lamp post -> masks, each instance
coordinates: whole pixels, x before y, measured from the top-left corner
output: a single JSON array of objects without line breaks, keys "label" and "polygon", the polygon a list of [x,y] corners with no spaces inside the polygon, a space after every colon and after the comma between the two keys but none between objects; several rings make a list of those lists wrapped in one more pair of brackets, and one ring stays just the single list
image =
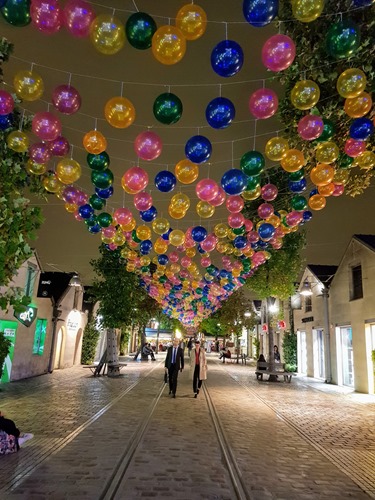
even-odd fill
[{"label": "lamp post", "polygon": [[53,324],[51,344],[48,367],[48,373],[53,373],[53,363],[54,359],[56,338],[57,330],[57,325],[58,321],[65,321],[60,318],[62,311],[59,309],[62,303],[69,291],[71,287],[75,287],[74,304],[74,309],[77,304],[77,296],[76,292],[81,285],[81,282],[78,275],[73,275],[64,291],[61,296],[56,302],[52,296],[51,298],[53,307],[52,320]]}]

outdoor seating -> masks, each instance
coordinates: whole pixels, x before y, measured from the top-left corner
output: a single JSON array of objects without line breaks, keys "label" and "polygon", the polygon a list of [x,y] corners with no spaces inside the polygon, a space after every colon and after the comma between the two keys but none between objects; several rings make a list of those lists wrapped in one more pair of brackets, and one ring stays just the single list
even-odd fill
[{"label": "outdoor seating", "polygon": [[279,377],[283,377],[285,382],[290,383],[293,375],[293,373],[285,371],[285,363],[273,363],[273,364],[266,362],[258,361],[257,364],[255,373],[257,380],[263,381],[263,376],[266,375]]}]

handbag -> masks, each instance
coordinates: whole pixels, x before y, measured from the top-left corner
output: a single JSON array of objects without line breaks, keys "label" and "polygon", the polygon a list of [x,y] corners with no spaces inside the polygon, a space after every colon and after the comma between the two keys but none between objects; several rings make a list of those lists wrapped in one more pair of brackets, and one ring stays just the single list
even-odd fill
[{"label": "handbag", "polygon": [[168,381],[168,374],[166,373],[164,373],[164,383],[166,384]]}]

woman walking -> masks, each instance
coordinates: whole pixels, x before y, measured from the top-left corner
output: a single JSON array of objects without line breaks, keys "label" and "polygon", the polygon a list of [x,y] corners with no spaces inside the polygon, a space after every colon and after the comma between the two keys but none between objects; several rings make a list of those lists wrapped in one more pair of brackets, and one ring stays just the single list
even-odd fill
[{"label": "woman walking", "polygon": [[207,364],[205,350],[200,347],[200,343],[197,339],[195,342],[195,349],[191,353],[190,360],[190,364],[191,372],[193,379],[193,386],[194,398],[197,398],[200,389],[202,385],[202,381],[207,379]]}]

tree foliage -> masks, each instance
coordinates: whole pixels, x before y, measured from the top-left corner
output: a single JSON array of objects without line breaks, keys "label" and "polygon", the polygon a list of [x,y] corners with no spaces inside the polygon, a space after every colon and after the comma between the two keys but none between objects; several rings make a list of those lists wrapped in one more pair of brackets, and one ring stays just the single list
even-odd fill
[{"label": "tree foliage", "polygon": [[97,344],[100,336],[100,332],[97,328],[94,321],[92,319],[86,326],[83,333],[81,359],[81,363],[85,365],[92,364],[94,360]]},{"label": "tree foliage", "polygon": [[3,372],[3,367],[5,359],[9,353],[11,345],[11,341],[5,337],[3,332],[0,332],[0,380]]},{"label": "tree foliage", "polygon": [[287,371],[291,371],[295,372],[297,369],[297,335],[292,332],[285,332],[284,334],[282,343],[284,360],[286,367]]}]

